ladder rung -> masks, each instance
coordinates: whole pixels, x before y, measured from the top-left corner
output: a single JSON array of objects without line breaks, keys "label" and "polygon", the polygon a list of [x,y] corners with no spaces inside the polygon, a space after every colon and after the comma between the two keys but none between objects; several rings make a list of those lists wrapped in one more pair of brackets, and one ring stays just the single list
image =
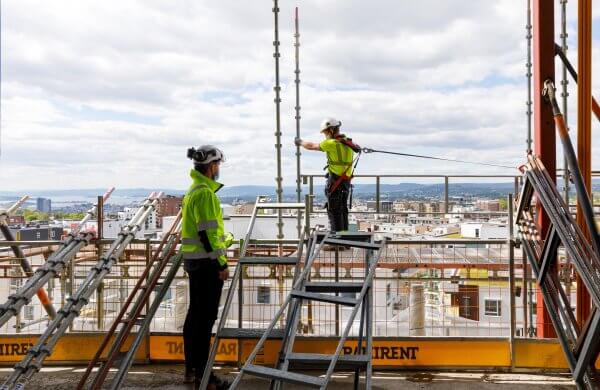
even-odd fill
[{"label": "ladder rung", "polygon": [[[296,367],[304,367],[319,368],[328,367],[335,355],[328,354],[306,353],[290,353],[286,359]],[[369,362],[369,355],[351,355],[340,355],[335,368],[342,369],[347,369],[363,367]]]},{"label": "ladder rung", "polygon": [[[266,330],[267,329],[233,328],[223,328],[219,333],[219,338],[244,339],[258,339],[262,337]],[[269,333],[268,339],[283,339],[284,330],[280,329],[274,329]]]},{"label": "ladder rung", "polygon": [[119,352],[118,352],[115,358],[112,363],[112,367],[116,367],[120,365],[127,354],[127,351],[121,351]]},{"label": "ladder rung", "polygon": [[370,241],[374,233],[366,232],[335,232],[335,233],[324,231],[320,231],[322,232],[317,232],[317,238],[323,238],[326,234],[330,234],[329,238],[345,239],[361,241]]},{"label": "ladder rung", "polygon": [[354,292],[357,293],[362,290],[363,284],[354,282],[305,282],[305,290],[308,292],[323,293],[321,292],[334,293],[350,293]]},{"label": "ladder rung", "polygon": [[324,240],[325,243],[333,245],[347,246],[352,247],[365,249],[380,250],[382,245],[368,242],[348,240],[344,240],[332,238],[328,238]]},{"label": "ladder rung", "polygon": [[[159,290],[162,286],[163,283],[161,282],[159,282],[152,287],[152,291],[154,291]],[[149,285],[143,285],[138,289],[142,290],[146,290],[151,286]]]},{"label": "ladder rung", "polygon": [[249,365],[244,366],[241,372],[263,378],[279,380],[290,383],[315,387],[320,387],[325,383],[323,378],[286,371],[279,370],[268,367],[253,365]]},{"label": "ladder rung", "polygon": [[238,264],[251,265],[297,265],[298,257],[243,257],[238,260]]},{"label": "ladder rung", "polygon": [[303,203],[257,203],[256,206],[257,209],[303,209],[305,208],[305,204]]},{"label": "ladder rung", "polygon": [[140,314],[139,317],[135,318],[129,318],[131,317],[123,318],[118,322],[125,324],[130,322],[133,321],[134,325],[141,325],[141,324],[146,317],[144,314]]},{"label": "ladder rung", "polygon": [[357,305],[358,301],[353,298],[342,297],[323,294],[300,291],[292,291],[291,293],[292,297],[300,298],[302,299],[318,301],[330,303],[339,304],[347,306],[353,306]]}]

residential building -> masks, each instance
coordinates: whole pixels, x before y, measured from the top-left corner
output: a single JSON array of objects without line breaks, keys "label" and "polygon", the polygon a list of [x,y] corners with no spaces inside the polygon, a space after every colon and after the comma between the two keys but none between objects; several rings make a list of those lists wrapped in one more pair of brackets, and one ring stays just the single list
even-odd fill
[{"label": "residential building", "polygon": [[[45,225],[47,226],[26,227],[10,228],[10,229],[16,241],[35,241],[58,240],[62,239],[63,233],[63,228],[59,226],[53,226]],[[0,238],[5,239],[1,232],[0,234]]]},{"label": "residential building", "polygon": [[458,226],[446,225],[441,225],[443,226],[438,226],[432,229],[432,235],[437,236],[446,236],[451,234],[460,233],[460,227]]},{"label": "residential building", "polygon": [[8,216],[8,224],[9,226],[20,225],[25,225],[26,222],[24,216],[22,215],[10,215],[12,216]]},{"label": "residential building", "polygon": [[[379,204],[379,210],[381,213],[385,213],[392,212],[393,210],[393,202],[391,201],[380,201]],[[369,200],[368,202],[367,200],[367,210],[372,211],[377,211],[377,201],[373,200]]]},{"label": "residential building", "polygon": [[37,210],[41,212],[47,213],[51,212],[51,199],[47,198],[38,197],[37,200]]},{"label": "residential building", "polygon": [[460,233],[463,238],[477,238],[486,240],[489,239],[504,239],[508,237],[508,226],[506,223],[494,222],[465,222],[460,225]]},{"label": "residential building", "polygon": [[163,218],[169,216],[173,216],[177,215],[178,211],[180,210],[183,197],[179,196],[167,195],[160,199],[158,204],[156,208],[156,218],[157,216],[156,225],[157,228],[162,228],[163,224]]},{"label": "residential building", "polygon": [[500,203],[498,200],[482,199],[478,199],[476,202],[475,207],[480,210],[485,211],[496,212],[500,211]]}]

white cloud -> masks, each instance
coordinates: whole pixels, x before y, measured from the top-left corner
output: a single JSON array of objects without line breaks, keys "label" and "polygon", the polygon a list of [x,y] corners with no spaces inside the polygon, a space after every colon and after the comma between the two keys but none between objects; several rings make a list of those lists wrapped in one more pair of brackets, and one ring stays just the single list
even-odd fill
[{"label": "white cloud", "polygon": [[[275,184],[273,21],[271,0],[244,2],[130,0],[114,1],[57,1],[23,0],[3,2],[2,23],[2,150],[0,180],[12,189],[120,186],[125,187],[187,187],[189,162],[185,157],[187,147],[204,143],[220,144],[229,158],[222,175],[227,184]],[[346,131],[364,146],[445,157],[516,165],[525,158],[525,4],[514,1],[425,0],[416,2],[342,0],[281,2],[280,19],[284,185],[295,184],[293,49],[293,6],[300,6],[302,131],[304,138],[319,139],[317,127],[322,117],[333,115],[342,119]],[[361,173],[507,173],[500,169],[372,155],[362,157]],[[317,153],[303,152],[303,171],[320,174],[325,159]],[[569,3],[570,42],[575,40],[573,5]],[[599,48],[594,42],[594,67]],[[595,18],[599,18],[598,4],[594,3]]]}]

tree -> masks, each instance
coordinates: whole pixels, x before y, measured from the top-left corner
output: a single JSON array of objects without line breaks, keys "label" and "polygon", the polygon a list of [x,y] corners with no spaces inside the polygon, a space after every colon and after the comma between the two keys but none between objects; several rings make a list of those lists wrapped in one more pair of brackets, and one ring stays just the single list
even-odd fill
[{"label": "tree", "polygon": [[507,210],[508,206],[508,202],[506,198],[502,197],[498,199],[500,208],[500,210]]},{"label": "tree", "polygon": [[53,219],[58,220],[80,220],[85,216],[85,212],[74,212],[68,213],[70,212],[65,212],[57,211],[52,214]]},{"label": "tree", "polygon": [[23,211],[23,215],[26,221],[28,222],[36,220],[42,220],[46,221],[49,220],[49,214],[45,213],[35,210],[24,209]]}]

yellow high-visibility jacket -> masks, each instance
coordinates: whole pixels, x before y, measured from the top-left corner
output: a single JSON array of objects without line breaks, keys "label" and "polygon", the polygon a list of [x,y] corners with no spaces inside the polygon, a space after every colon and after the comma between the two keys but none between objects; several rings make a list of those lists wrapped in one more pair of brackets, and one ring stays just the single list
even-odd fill
[{"label": "yellow high-visibility jacket", "polygon": [[345,174],[348,176],[352,176],[353,171],[352,167],[354,155],[354,151],[348,146],[344,144],[340,141],[334,138],[323,140],[319,145],[321,150],[327,154],[327,163],[328,171],[338,176]]},{"label": "yellow high-visibility jacket", "polygon": [[225,232],[220,201],[216,193],[223,185],[203,175],[193,168],[190,173],[193,182],[183,200],[182,219],[182,245],[181,250],[185,260],[196,260],[200,261],[213,259],[217,260],[222,269],[227,268],[226,248],[230,246],[233,240],[233,235]]}]

